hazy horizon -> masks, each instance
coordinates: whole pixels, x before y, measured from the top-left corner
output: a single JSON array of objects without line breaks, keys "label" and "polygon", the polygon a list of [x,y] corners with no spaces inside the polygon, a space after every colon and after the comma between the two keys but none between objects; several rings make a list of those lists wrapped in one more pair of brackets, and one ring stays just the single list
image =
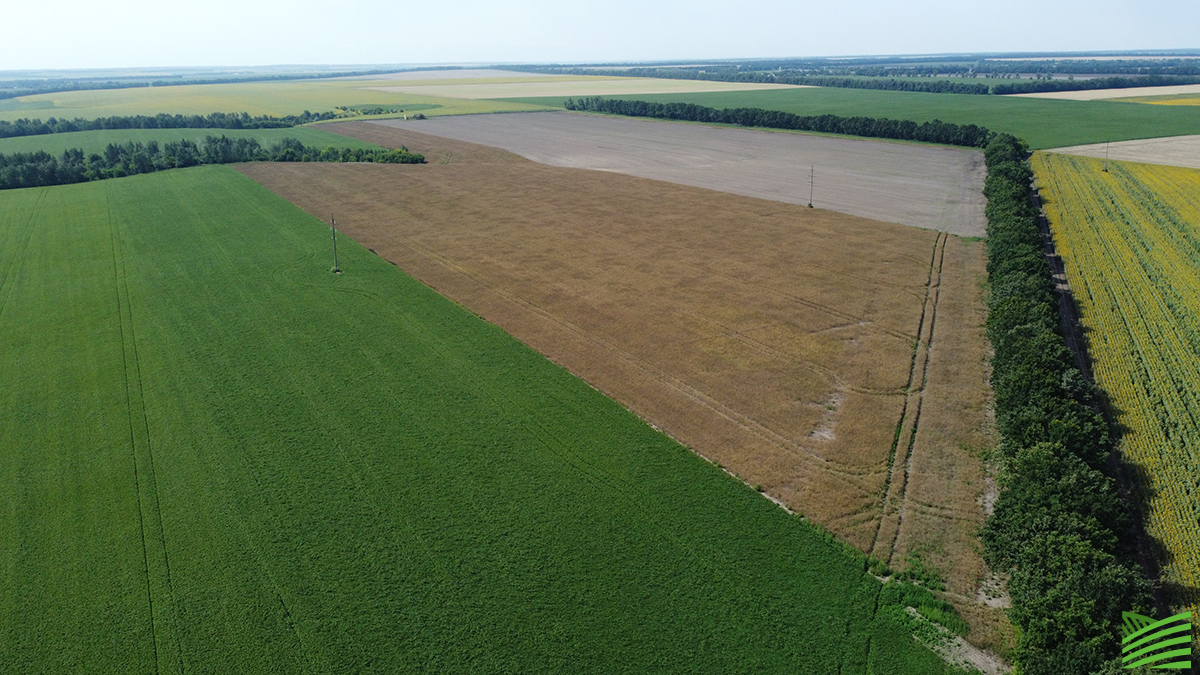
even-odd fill
[{"label": "hazy horizon", "polygon": [[398,7],[378,0],[355,0],[336,7],[308,0],[279,3],[218,1],[184,6],[140,0],[119,0],[100,4],[69,0],[51,5],[10,7],[0,34],[0,71],[79,69],[264,67],[268,65],[459,64],[626,62],[873,55],[1170,50],[1195,48],[1200,4],[1186,0],[1167,0],[1148,6],[1121,0],[1017,0],[1001,5],[968,6],[949,0],[915,3],[851,0],[839,4],[758,0],[735,8],[714,1],[641,3],[619,2],[579,7],[539,0],[524,0],[499,6],[474,0]]}]

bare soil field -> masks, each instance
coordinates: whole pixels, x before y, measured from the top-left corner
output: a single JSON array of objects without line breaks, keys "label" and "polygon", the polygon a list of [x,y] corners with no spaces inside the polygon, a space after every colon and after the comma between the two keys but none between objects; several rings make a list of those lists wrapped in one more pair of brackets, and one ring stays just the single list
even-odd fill
[{"label": "bare soil field", "polygon": [[[704,456],[863,550],[903,568],[910,552],[944,572],[955,604],[971,602],[985,573],[973,536],[982,518],[982,450],[990,443],[980,293],[984,271],[983,244],[935,232],[833,212],[613,173],[546,166],[498,149],[376,125],[344,123],[429,156],[430,165],[256,164],[241,166],[243,172],[320,219],[336,216],[340,230],[415,277],[515,336]],[[984,647],[1004,642],[987,607],[964,607]]]},{"label": "bare soil field", "polygon": [[[973,150],[803,134],[773,132],[557,112],[460,116],[423,120],[388,120],[370,123],[499,147],[538,162],[555,166],[603,170],[795,204],[809,203],[810,172],[814,173],[813,205],[844,213],[969,236],[981,236],[985,231],[982,153]],[[341,126],[341,133],[365,140],[380,138],[379,134]]]},{"label": "bare soil field", "polygon": [[441,83],[437,84],[421,82],[365,87],[378,91],[452,98],[479,99],[536,97],[547,96],[574,96],[663,94],[797,88],[803,85],[744,83],[697,80],[669,80],[665,79],[600,76],[560,76],[551,81],[537,81],[533,78],[521,78],[529,81],[509,82]]},{"label": "bare soil field", "polygon": [[1085,101],[1116,99],[1151,96],[1187,94],[1200,94],[1200,84],[1194,85],[1184,85],[1114,89],[1101,89],[1093,90],[1012,94],[1011,96],[1022,97]]},{"label": "bare soil field", "polygon": [[1102,158],[1107,155],[1109,159],[1113,160],[1166,165],[1200,169],[1200,135],[1192,135],[1116,142],[1109,144],[1096,144],[1049,149],[1044,152]]}]

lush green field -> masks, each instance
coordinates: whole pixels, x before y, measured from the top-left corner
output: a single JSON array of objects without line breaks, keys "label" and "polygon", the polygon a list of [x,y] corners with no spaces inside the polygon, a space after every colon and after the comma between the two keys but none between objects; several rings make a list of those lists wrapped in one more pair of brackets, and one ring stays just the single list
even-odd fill
[{"label": "lush green field", "polygon": [[[935,119],[962,124],[975,124],[1022,138],[1038,149],[1102,142],[1200,133],[1200,109],[1184,106],[1150,106],[1108,101],[1072,101],[1002,96],[965,95],[827,88],[798,88],[774,90],[637,96],[639,100],[662,102],[680,101],[718,108],[756,107],[809,115],[830,114],[848,116],[882,117],[923,122]],[[508,99],[514,102],[562,107],[562,97]]]},{"label": "lush green field", "polygon": [[86,153],[101,152],[108,144],[117,144],[133,141],[144,143],[151,141],[162,143],[186,139],[198,142],[207,136],[226,136],[232,138],[255,138],[265,146],[284,138],[295,138],[306,146],[325,147],[375,149],[379,146],[309,127],[297,127],[285,129],[257,129],[253,130],[207,129],[98,130],[0,139],[0,153],[33,152],[40,150],[57,155],[70,148],[82,148]]},{"label": "lush green field", "polygon": [[78,91],[36,95],[0,100],[0,119],[64,117],[92,119],[106,116],[169,114],[204,114],[222,112],[280,116],[308,111],[317,112],[329,111],[341,106],[380,106],[391,107],[418,106],[425,115],[458,114],[536,109],[541,106],[494,101],[468,100],[380,91],[368,88],[390,85],[387,81],[337,80],[302,81],[151,87],[111,90]]},{"label": "lush green field", "polygon": [[340,242],[341,275],[330,274],[329,228],[228,167],[207,166],[79,185],[0,193],[0,516],[0,672],[662,672],[941,673],[942,663],[905,633],[861,560],[519,343],[346,239]]}]

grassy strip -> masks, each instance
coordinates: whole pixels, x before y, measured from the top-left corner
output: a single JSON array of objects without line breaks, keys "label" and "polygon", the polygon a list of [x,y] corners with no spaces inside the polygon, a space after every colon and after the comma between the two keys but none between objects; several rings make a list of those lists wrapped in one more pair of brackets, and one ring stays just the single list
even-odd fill
[{"label": "grassy strip", "polygon": [[329,229],[230,168],[209,166],[101,182],[0,194],[0,386],[0,664],[5,673],[67,670],[241,672],[666,672],[943,673],[948,667],[912,639],[901,608],[864,569],[864,560],[802,519],[785,512],[526,347],[348,240],[338,248],[343,275],[329,274]]},{"label": "grassy strip", "polygon": [[[689,103],[712,108],[760,108],[791,113],[802,116],[836,115],[843,117],[868,117],[915,121],[919,124],[936,120],[962,125],[973,124],[1023,139],[1034,149],[1038,149],[1177,135],[1200,134],[1200,114],[1174,106],[1148,106],[1106,101],[1071,101],[1018,97],[984,96],[825,88],[800,88],[756,91],[642,95],[638,98],[654,103]],[[511,102],[562,107],[566,97],[506,98]]]},{"label": "grassy strip", "polygon": [[982,533],[986,560],[993,570],[1010,576],[1011,618],[1018,629],[1018,661],[1023,675],[1064,675],[1093,673],[1119,654],[1121,611],[1146,611],[1149,601],[1146,583],[1130,560],[1129,517],[1127,506],[1120,500],[1108,461],[1112,450],[1106,422],[1096,410],[1098,392],[1077,368],[1061,334],[1051,274],[1042,249],[1042,237],[1028,190],[1032,177],[1022,143],[1004,134],[991,141],[985,152],[987,165],[989,309],[987,332],[995,351],[992,376],[997,424],[1000,433],[1001,493]]}]

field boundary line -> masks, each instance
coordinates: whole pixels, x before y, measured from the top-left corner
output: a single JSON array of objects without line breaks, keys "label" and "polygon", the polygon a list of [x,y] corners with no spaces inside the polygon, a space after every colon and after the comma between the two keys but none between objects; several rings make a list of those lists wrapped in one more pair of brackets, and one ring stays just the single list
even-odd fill
[{"label": "field boundary line", "polygon": [[729,408],[688,384],[604,340],[585,331],[574,324],[480,277],[451,261],[406,238],[402,242],[407,247],[450,271],[469,279],[508,302],[549,322],[585,341],[600,347],[627,364],[637,369],[746,431],[804,461],[810,470],[821,471],[832,475],[856,490],[862,491],[863,487],[848,479],[854,475],[839,470],[826,458],[812,450],[794,442],[757,421]]},{"label": "field boundary line", "polygon": [[[134,475],[139,513],[139,521],[143,544],[143,561],[146,569],[147,593],[152,629],[157,672],[163,672],[161,660],[169,657],[159,650],[159,629],[172,634],[175,649],[173,670],[180,673],[184,671],[182,647],[178,632],[178,615],[166,546],[159,495],[155,476],[154,461],[148,427],[148,419],[138,357],[123,245],[121,241],[119,225],[113,211],[111,187],[105,193],[109,222],[119,327],[122,344],[122,363],[125,376],[125,397],[134,465]],[[166,585],[166,606],[161,611],[170,613],[166,627],[155,617],[153,579],[151,560],[158,566],[158,555],[151,556],[149,539],[147,535],[146,510],[150,505],[142,497],[143,488],[153,500],[152,526],[156,525],[159,548],[154,553],[160,554]],[[144,446],[145,458],[140,457],[139,446]],[[147,465],[139,469],[141,462]]]}]

